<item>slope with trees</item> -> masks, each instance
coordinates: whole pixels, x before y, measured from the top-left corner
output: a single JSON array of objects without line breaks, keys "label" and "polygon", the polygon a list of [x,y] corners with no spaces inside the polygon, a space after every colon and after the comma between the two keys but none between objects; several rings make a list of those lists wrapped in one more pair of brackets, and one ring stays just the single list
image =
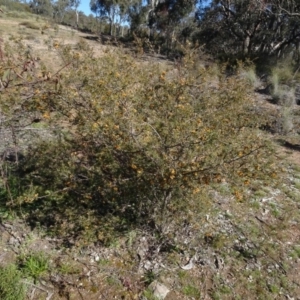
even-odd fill
[{"label": "slope with trees", "polygon": [[300,31],[300,2],[296,1],[255,1],[251,0],[243,1],[238,0],[232,1],[214,0],[207,6],[203,4],[198,8],[197,15],[200,28],[198,38],[200,42],[205,43],[208,49],[219,52],[236,54],[240,53],[252,56],[265,54],[270,55],[281,56],[292,48],[299,49]]}]

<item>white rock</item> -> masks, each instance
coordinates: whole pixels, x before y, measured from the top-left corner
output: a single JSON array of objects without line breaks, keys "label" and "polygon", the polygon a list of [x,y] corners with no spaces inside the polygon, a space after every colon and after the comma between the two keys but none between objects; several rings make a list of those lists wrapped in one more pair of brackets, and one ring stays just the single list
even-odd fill
[{"label": "white rock", "polygon": [[154,296],[161,300],[165,299],[165,298],[170,291],[166,286],[162,284],[157,281],[155,281],[150,284],[149,288],[153,293]]},{"label": "white rock", "polygon": [[145,270],[150,270],[152,266],[152,263],[151,262],[147,260],[148,261],[145,261],[143,266]]}]

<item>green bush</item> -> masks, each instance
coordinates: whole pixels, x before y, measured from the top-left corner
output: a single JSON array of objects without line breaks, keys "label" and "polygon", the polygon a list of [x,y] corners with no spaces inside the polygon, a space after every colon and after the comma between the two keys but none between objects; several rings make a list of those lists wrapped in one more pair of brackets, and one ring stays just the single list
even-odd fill
[{"label": "green bush", "polygon": [[32,253],[27,255],[20,257],[19,262],[20,267],[23,273],[27,276],[32,277],[35,281],[43,275],[49,270],[49,265],[48,258],[42,253]]},{"label": "green bush", "polygon": [[269,79],[269,83],[271,88],[271,93],[273,97],[274,102],[287,107],[293,106],[296,102],[295,87],[299,79],[298,68],[294,61],[290,61],[288,58],[284,60],[279,62],[276,66],[271,69],[271,75]]},{"label": "green bush", "polygon": [[244,192],[252,181],[276,176],[271,166],[272,153],[258,128],[261,124],[253,108],[248,81],[239,75],[242,70],[236,69],[236,76],[228,77],[221,68],[216,75],[216,67],[204,69],[192,52],[184,60],[179,70],[159,63],[140,63],[121,52],[109,52],[100,58],[95,58],[88,46],[81,41],[77,51],[73,51],[68,47],[56,47],[65,65],[62,72],[52,77],[44,68],[42,79],[29,86],[33,94],[24,101],[22,97],[22,88],[11,88],[2,104],[10,114],[14,106],[27,111],[38,112],[55,130],[46,138],[28,148],[26,158],[19,165],[18,173],[22,182],[17,204],[28,208],[29,217],[62,234],[77,236],[88,230],[99,239],[112,230],[122,231],[134,226],[154,226],[161,229],[171,220],[179,220],[184,212],[188,212],[197,200],[200,204],[196,207],[201,207],[201,196],[209,185],[227,182],[236,198],[242,202]]},{"label": "green bush", "polygon": [[4,10],[4,11],[9,10],[17,11],[22,13],[24,12],[29,13],[27,12],[31,12],[31,10],[28,4],[22,3],[15,1],[0,0],[0,6],[5,7]]},{"label": "green bush", "polygon": [[0,299],[7,300],[21,300],[25,299],[26,293],[26,289],[24,285],[21,281],[21,272],[17,270],[15,265],[11,265],[4,267],[0,267]]}]

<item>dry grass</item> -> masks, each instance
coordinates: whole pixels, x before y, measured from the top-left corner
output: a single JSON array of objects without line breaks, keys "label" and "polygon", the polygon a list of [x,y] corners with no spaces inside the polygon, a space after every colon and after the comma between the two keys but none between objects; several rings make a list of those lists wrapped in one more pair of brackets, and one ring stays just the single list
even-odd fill
[{"label": "dry grass", "polygon": [[85,40],[87,44],[93,47],[95,56],[100,57],[109,46],[104,46],[97,42],[92,40],[97,38],[90,34],[77,32],[76,30],[62,25],[54,26],[50,25],[46,19],[40,18],[38,19],[34,16],[28,14],[17,20],[15,17],[6,16],[0,19],[0,26],[2,34],[1,38],[5,41],[12,39],[24,39],[29,48],[33,50],[35,54],[41,58],[48,68],[53,70],[54,73],[58,58],[56,53],[52,51],[56,42],[65,45],[69,45],[74,48],[81,40]]}]

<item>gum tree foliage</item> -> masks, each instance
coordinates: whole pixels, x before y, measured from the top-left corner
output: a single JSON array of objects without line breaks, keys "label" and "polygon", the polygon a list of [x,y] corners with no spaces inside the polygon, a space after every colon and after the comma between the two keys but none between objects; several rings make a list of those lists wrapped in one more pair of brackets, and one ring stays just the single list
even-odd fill
[{"label": "gum tree foliage", "polygon": [[21,2],[22,1],[5,0],[1,0],[0,3],[1,6],[5,6],[8,10],[23,11],[30,12],[29,1],[25,1]]},{"label": "gum tree foliage", "polygon": [[57,0],[54,4],[53,2],[54,18],[54,19],[62,23],[67,9],[70,8],[70,1],[68,0]]},{"label": "gum tree foliage", "polygon": [[96,14],[98,14],[100,18],[107,18],[109,22],[110,26],[110,34],[115,36],[116,32],[116,24],[118,23],[120,24],[124,22],[126,18],[128,12],[128,8],[130,4],[130,1],[126,0],[91,0],[90,3],[90,7],[92,11]]},{"label": "gum tree foliage", "polygon": [[166,43],[167,48],[172,48],[172,41],[174,40],[176,28],[181,25],[188,16],[195,8],[195,0],[169,0],[163,1],[159,0],[155,1],[148,1],[149,10],[148,17],[148,25],[152,36],[155,32],[165,37]]},{"label": "gum tree foliage", "polygon": [[79,25],[79,15],[78,8],[80,4],[80,0],[70,0],[70,7],[73,8],[76,14],[76,26],[78,29]]},{"label": "gum tree foliage", "polygon": [[155,26],[159,29],[164,29],[169,25],[173,25],[178,23],[185,17],[190,13],[191,13],[194,8],[195,2],[194,0],[168,0],[164,1],[158,1],[155,3],[151,2],[152,8],[149,15],[149,27]]},{"label": "gum tree foliage", "polygon": [[206,45],[211,52],[222,52],[235,54],[240,53],[244,55],[254,55],[254,54],[279,56],[291,49],[298,49],[300,38],[300,1],[296,0],[290,0],[286,1],[272,0],[268,1],[264,0],[214,0],[208,4],[200,0],[196,16],[200,29],[197,37],[200,42]]},{"label": "gum tree foliage", "polygon": [[76,14],[76,24],[78,28],[79,16],[78,8],[80,4],[80,0],[58,0],[54,1],[48,0],[32,0],[29,4],[31,8],[34,13],[43,15],[50,16],[59,21],[59,22],[63,22],[64,18],[66,14],[70,9],[74,9],[74,10]]},{"label": "gum tree foliage", "polygon": [[180,23],[188,14],[192,12],[195,6],[195,0],[169,0],[165,1],[161,0],[151,0],[145,1],[137,0],[133,1],[123,0],[92,0],[90,3],[91,10],[102,18],[107,17],[110,23],[111,29],[111,34],[113,34],[113,25],[118,22],[121,24],[125,21],[129,21],[132,32],[138,30],[141,25],[145,25],[149,27],[152,32],[158,32],[166,34],[171,27]]},{"label": "gum tree foliage", "polygon": [[34,13],[48,16],[52,16],[53,12],[53,8],[52,4],[50,0],[33,0],[30,2],[30,6],[32,10]]},{"label": "gum tree foliage", "polygon": [[143,24],[147,25],[148,19],[149,7],[144,5],[143,4],[141,1],[135,1],[135,2],[131,4],[128,8],[128,20],[130,24],[130,28],[132,32],[137,31],[142,24]]}]

